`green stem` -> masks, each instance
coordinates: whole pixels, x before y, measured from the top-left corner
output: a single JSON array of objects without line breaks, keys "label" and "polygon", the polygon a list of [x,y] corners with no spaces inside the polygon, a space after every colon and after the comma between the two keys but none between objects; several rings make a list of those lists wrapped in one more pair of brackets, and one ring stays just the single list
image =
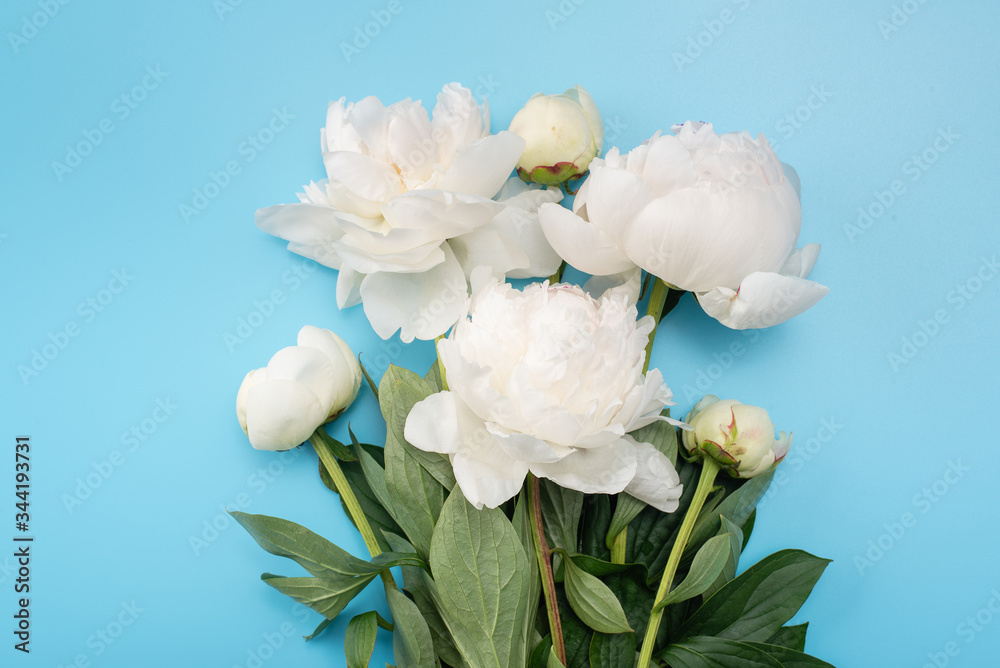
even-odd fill
[{"label": "green stem", "polygon": [[[718,462],[706,456],[702,461],[702,470],[695,493],[671,550],[654,602],[654,609],[670,591],[676,571],[694,527],[706,499],[713,486],[715,478],[719,470]],[[660,609],[652,613],[646,631],[642,646],[637,668],[648,668],[652,655],[661,620],[664,610]]]},{"label": "green stem", "polygon": [[650,333],[646,348],[646,355],[643,368],[643,373],[648,371],[651,359],[651,354],[658,326],[667,297],[669,293],[669,289],[661,278],[655,278],[646,314],[654,317],[654,330]]},{"label": "green stem", "polygon": [[627,545],[627,525],[613,540],[611,552],[611,562],[615,564],[625,564],[625,553]]},{"label": "green stem", "polygon": [[[329,474],[354,523],[358,529],[371,556],[375,557],[383,552],[369,523],[334,454],[325,441],[314,433],[309,439],[316,451],[324,467]],[[396,586],[395,581],[389,570],[381,571],[381,576],[386,585]]]},{"label": "green stem", "polygon": [[548,278],[549,284],[553,285],[561,282],[563,274],[567,265],[566,261],[562,261],[555,273]]},{"label": "green stem", "polygon": [[446,371],[438,350],[438,344],[447,337],[444,333],[435,338],[435,349],[437,358],[437,362],[442,391],[448,391],[449,389],[446,376]]},{"label": "green stem", "polygon": [[[650,335],[646,346],[643,373],[647,372],[649,368],[652,348],[659,321],[669,293],[669,289],[661,279],[655,278],[647,309],[647,315],[654,316],[654,328]],[[611,554],[611,562],[617,564],[624,564],[627,539],[628,526],[627,526],[613,539]]]},{"label": "green stem", "polygon": [[529,472],[528,476],[530,488],[527,497],[530,512],[533,519],[533,529],[535,554],[540,572],[548,617],[549,626],[553,644],[557,656],[565,667],[566,658],[561,621],[555,590],[554,574],[552,568],[551,552],[545,537],[540,500],[540,483],[538,478]]}]

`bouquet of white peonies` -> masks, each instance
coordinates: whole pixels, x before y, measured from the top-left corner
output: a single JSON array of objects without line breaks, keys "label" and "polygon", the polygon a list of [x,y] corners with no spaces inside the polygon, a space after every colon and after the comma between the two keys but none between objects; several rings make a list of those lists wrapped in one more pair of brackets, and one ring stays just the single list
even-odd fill
[{"label": "bouquet of white peonies", "polygon": [[[793,439],[775,428],[764,409],[706,395],[682,421],[671,417],[672,394],[660,371],[648,367],[657,324],[687,291],[712,318],[733,329],[773,326],[813,306],[828,289],[807,279],[820,251],[815,243],[796,249],[801,223],[798,176],[776,158],[765,138],[742,133],[717,135],[710,124],[686,122],[624,154],[614,147],[602,159],[603,123],[592,97],[579,85],[561,95],[535,95],[514,118],[508,131],[490,135],[489,109],[458,84],[448,84],[430,116],[420,103],[405,100],[386,107],[377,99],[331,103],[321,141],[328,178],[306,186],[299,202],[258,211],[257,226],[288,241],[289,249],[338,270],[337,301],[342,308],[361,302],[374,329],[382,338],[436,339],[437,360],[424,375],[391,365],[377,385],[340,336],[309,325],[264,367],[248,373],[236,397],[239,422],[255,449],[284,450],[309,442],[319,455],[321,481],[336,493],[370,554],[360,559],[294,522],[263,515],[232,513],[265,551],[297,561],[309,576],[261,576],[268,585],[323,615],[314,638],[377,578],[384,587],[389,620],[373,610],[352,616],[343,642],[349,668],[368,666],[380,628],[392,634],[396,665],[409,668],[457,668],[830,666],[804,652],[807,624],[788,626],[829,562],[799,550],[783,550],[743,569],[739,563],[762,497]],[[342,413],[356,397],[364,379],[378,400],[386,428],[385,445],[366,444],[349,428],[350,444],[333,439],[322,426]],[[593,276],[582,286],[561,282],[566,263]],[[559,204],[573,181],[581,182],[571,210]],[[540,278],[517,290],[505,278]]]}]

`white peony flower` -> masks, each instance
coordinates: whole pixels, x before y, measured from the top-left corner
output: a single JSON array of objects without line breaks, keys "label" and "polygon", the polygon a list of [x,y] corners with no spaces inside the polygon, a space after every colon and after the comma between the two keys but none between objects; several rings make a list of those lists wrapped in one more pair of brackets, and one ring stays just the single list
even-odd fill
[{"label": "white peony flower", "polygon": [[706,395],[685,418],[692,430],[683,432],[683,445],[690,454],[698,453],[715,460],[734,477],[751,478],[772,469],[785,457],[791,445],[792,435],[782,431],[775,439],[775,428],[766,410],[755,406],[746,405],[734,400],[719,400],[715,395]]},{"label": "white peony flower", "polygon": [[796,251],[801,222],[797,175],[790,167],[779,162],[763,134],[755,140],[746,132],[715,135],[711,124],[691,122],[673,128],[677,136],[656,135],[624,156],[614,147],[604,159],[594,159],[589,177],[574,200],[572,212],[562,207],[544,205],[538,214],[546,237],[565,260],[582,271],[601,276],[646,270],[671,286],[694,292],[705,312],[733,329],[759,328],[778,324],[810,308],[829,291],[827,287],[806,279],[819,255],[819,244],[810,244]]},{"label": "white peony flower", "polygon": [[470,317],[458,322],[450,338],[437,344],[450,390],[432,395],[415,405],[407,418],[404,434],[408,441],[420,449],[448,454],[463,493],[473,505],[495,507],[517,494],[529,471],[565,487],[588,493],[628,493],[668,513],[676,509],[682,488],[670,460],[651,445],[634,440],[628,433],[662,418],[660,412],[673,396],[657,369],[643,376],[644,348],[654,324],[651,317],[636,322],[636,307],[623,295],[614,293],[597,301],[575,286],[534,284],[519,291],[495,279],[484,280],[472,300]]},{"label": "white peony flower", "polygon": [[603,120],[590,94],[581,85],[557,95],[535,94],[514,117],[509,130],[526,140],[526,148],[517,164],[517,172],[523,180],[548,185],[557,185],[584,174],[593,159],[600,154],[603,143]]},{"label": "white peony flower", "polygon": [[389,339],[399,329],[402,341],[436,338],[465,313],[469,292],[466,277],[484,256],[495,271],[513,275],[544,276],[555,272],[561,262],[538,228],[537,209],[541,204],[560,201],[562,195],[555,191],[503,188],[525,146],[523,140],[508,131],[490,136],[488,106],[478,106],[469,90],[453,83],[441,91],[431,118],[419,101],[404,100],[386,107],[374,96],[354,104],[342,99],[330,105],[321,144],[328,178],[306,186],[297,203],[258,210],[255,223],[263,230],[288,241],[289,250],[338,270],[337,303],[342,308],[363,302],[366,315],[379,336]]},{"label": "white peony flower", "polygon": [[236,407],[238,420],[254,448],[262,450],[286,450],[300,445],[322,424],[335,418],[347,408],[357,396],[362,376],[359,363],[349,346],[334,332],[306,325],[299,332],[296,346],[287,347],[277,352],[264,368],[253,370],[247,374],[238,392]]}]

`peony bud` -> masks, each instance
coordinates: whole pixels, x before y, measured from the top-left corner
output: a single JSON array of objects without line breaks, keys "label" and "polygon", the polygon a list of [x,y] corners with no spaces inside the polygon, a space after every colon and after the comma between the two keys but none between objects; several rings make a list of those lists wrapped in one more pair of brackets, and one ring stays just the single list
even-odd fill
[{"label": "peony bud", "polygon": [[338,417],[356,399],[362,378],[360,366],[352,350],[339,336],[327,330],[306,325],[299,333],[296,346],[284,348],[274,355],[265,368],[253,370],[247,374],[238,392],[236,409],[239,422],[254,448],[264,450],[285,450],[301,445],[320,425]]},{"label": "peony bud", "polygon": [[517,164],[517,171],[522,180],[547,185],[557,185],[586,173],[591,162],[601,151],[603,143],[603,120],[590,94],[581,85],[558,95],[535,94],[515,116],[508,129],[526,140],[526,148]]},{"label": "peony bud", "polygon": [[793,437],[782,431],[775,440],[775,429],[766,409],[743,404],[734,400],[721,400],[712,395],[706,395],[684,419],[693,429],[683,432],[683,444],[688,453],[698,458],[708,456],[716,461],[734,477],[750,478],[770,470],[779,463],[787,453]]}]

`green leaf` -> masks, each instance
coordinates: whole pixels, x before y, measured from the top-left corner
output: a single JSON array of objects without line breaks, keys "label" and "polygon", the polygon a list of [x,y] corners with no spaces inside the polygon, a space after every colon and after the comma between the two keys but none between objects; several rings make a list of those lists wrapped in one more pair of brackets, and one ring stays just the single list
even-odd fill
[{"label": "green leaf", "polygon": [[325,618],[321,621],[310,635],[303,637],[307,642],[312,640],[318,636],[331,624],[333,620]]},{"label": "green leaf", "polygon": [[757,512],[755,508],[754,510],[743,524],[742,527],[743,538],[742,543],[745,547],[749,542],[755,524]]},{"label": "green leaf", "polygon": [[631,564],[617,564],[592,557],[588,555],[580,554],[575,554],[571,556],[575,564],[591,575],[602,578],[608,575],[620,573],[631,569],[635,566]]},{"label": "green leaf", "polygon": [[560,548],[571,553],[577,551],[578,547],[579,524],[584,504],[584,493],[564,488],[546,479],[542,479],[540,492],[543,521],[546,533],[553,548]]},{"label": "green leaf", "polygon": [[764,641],[770,637],[799,610],[830,561],[816,557],[800,550],[782,550],[763,559],[721,589],[701,606],[682,626],[677,637],[710,636],[739,641]]},{"label": "green leaf", "polygon": [[548,658],[553,648],[552,640],[550,635],[546,635],[536,646],[529,657],[527,664],[527,668],[547,668]]},{"label": "green leaf", "polygon": [[[445,488],[428,470],[423,460],[424,453],[407,443],[403,437],[405,419],[413,405],[428,395],[430,390],[425,381],[407,370],[392,366],[383,376],[379,394],[382,411],[387,423],[385,458],[386,487],[394,508],[394,517],[420,556],[427,556],[435,524],[444,502]],[[442,456],[430,453],[440,460]]]},{"label": "green leaf", "polygon": [[393,619],[394,630],[393,634],[395,656],[400,665],[412,668],[435,668],[439,665],[429,627],[416,604],[400,591],[394,587],[386,585],[385,589],[387,602]]},{"label": "green leaf", "polygon": [[440,366],[435,358],[435,360],[426,374],[425,374],[424,379],[430,387],[433,393],[442,391],[443,387],[441,380],[441,373]]},{"label": "green leaf", "polygon": [[293,559],[314,576],[359,575],[371,573],[371,564],[354,556],[302,526],[284,519],[263,515],[257,515],[234,511],[230,513],[248,532],[265,551],[275,555]]},{"label": "green leaf", "polygon": [[748,644],[715,637],[693,637],[679,643],[671,644],[659,655],[673,668],[782,668],[782,663],[762,651]]},{"label": "green leaf", "polygon": [[356,461],[357,458],[350,448],[330,436],[323,427],[316,429],[316,434],[330,449],[338,460],[345,462]]},{"label": "green leaf", "polygon": [[606,494],[585,495],[583,515],[581,521],[581,532],[580,543],[582,552],[599,559],[610,560],[610,549],[606,544],[606,539],[612,519],[611,497]]},{"label": "green leaf", "polygon": [[[589,651],[594,631],[581,621],[573,611],[568,601],[563,588],[556,587],[556,596],[562,622],[564,645],[566,656],[566,668],[590,668]],[[643,613],[648,615],[648,609]]]},{"label": "green leaf", "polygon": [[605,540],[607,548],[611,549],[615,539],[643,509],[647,507],[646,503],[631,496],[623,492],[617,495],[617,503],[613,517]]},{"label": "green leaf", "polygon": [[724,515],[720,517],[721,526],[719,535],[727,535],[729,540],[729,551],[724,565],[716,578],[702,594],[705,599],[709,598],[735,577],[738,569],[739,560],[742,550],[744,533],[740,528],[728,520]]},{"label": "green leaf", "polygon": [[784,626],[780,628],[769,638],[765,642],[771,645],[777,645],[801,652],[804,652],[808,626],[808,622],[802,624],[793,626]]},{"label": "green leaf", "polygon": [[628,565],[626,569],[603,578],[618,600],[628,603],[624,607],[630,626],[634,629],[636,637],[640,639],[644,636],[656,593],[647,584],[648,575],[645,567],[638,565]]},{"label": "green leaf", "polygon": [[730,494],[708,515],[702,514],[694,528],[689,543],[688,551],[692,550],[692,546],[699,546],[711,536],[716,534],[720,527],[719,517],[723,515],[730,519],[736,526],[743,526],[754,511],[758,502],[767,490],[774,475],[774,470],[747,480],[735,491]]},{"label": "green leaf", "polygon": [[[410,595],[424,618],[430,631],[435,652],[443,661],[454,668],[463,668],[466,664],[455,647],[450,633],[438,610],[436,585],[427,572],[419,568],[402,566],[403,587]],[[388,533],[386,539],[395,551],[413,550],[412,546],[400,536]]]},{"label": "green leaf", "polygon": [[[676,466],[678,450],[678,443],[676,427],[665,420],[658,420],[653,423],[635,431],[630,434],[636,441],[649,443],[666,456]],[[669,407],[660,412],[662,416],[669,417],[670,413]]]},{"label": "green leaf", "polygon": [[679,502],[678,510],[673,513],[664,513],[653,507],[647,507],[629,525],[625,562],[641,564],[646,567],[650,584],[654,586],[658,584],[680,526],[693,498],[702,466],[679,460],[677,466],[680,481],[684,486],[684,492]]},{"label": "green leaf", "polygon": [[[517,534],[529,562],[529,587],[528,600],[538,602],[541,594],[541,577],[534,557],[534,542],[533,519],[529,513],[526,494],[519,495],[512,520],[512,524]],[[526,624],[529,629],[534,628],[536,621],[539,605],[529,605]]]},{"label": "green leaf", "polygon": [[779,661],[784,668],[834,668],[832,665],[808,654],[781,646],[763,643],[750,642],[749,645],[768,654]]},{"label": "green leaf", "polygon": [[636,661],[636,641],[634,633],[607,634],[595,633],[590,646],[590,665],[599,668],[633,668]]},{"label": "green leaf", "polygon": [[[405,421],[413,405],[434,393],[433,389],[429,383],[407,369],[391,366],[383,377],[380,387],[380,407],[387,424],[387,433],[400,443],[409,454],[447,490],[451,490],[455,484],[455,477],[449,458],[439,453],[426,452],[411,445],[404,438]],[[386,398],[381,395],[388,390],[391,395]]]},{"label": "green leaf", "polygon": [[366,576],[352,577],[341,576],[337,578],[319,577],[285,577],[264,573],[260,578],[267,584],[282,593],[318,612],[328,619],[334,619],[354,597],[367,586],[376,575],[376,572]]},{"label": "green leaf", "polygon": [[699,596],[707,590],[721,573],[731,552],[730,545],[730,534],[723,534],[709,539],[696,554],[691,567],[684,580],[664,597],[654,610],[662,609],[663,607]]},{"label": "green leaf", "polygon": [[549,652],[548,658],[546,664],[546,668],[565,668],[564,664],[560,661],[557,655],[554,647],[552,647]]},{"label": "green leaf", "polygon": [[514,528],[501,510],[485,508],[477,511],[465,498],[457,485],[444,505],[431,542],[430,563],[439,598],[439,609],[461,654],[472,668],[504,668],[524,665],[529,636],[528,609],[538,601],[529,599],[531,563]]},{"label": "green leaf", "polygon": [[371,611],[354,617],[349,623],[345,632],[345,649],[347,668],[367,668],[374,650],[378,629],[377,612]]},{"label": "green leaf", "polygon": [[624,633],[632,631],[620,602],[610,588],[597,578],[576,565],[572,559],[564,559],[564,582],[567,599],[573,610],[583,623],[595,631],[611,634]]},{"label": "green leaf", "polygon": [[358,356],[358,360],[363,376],[377,400],[379,397],[379,392],[377,387],[372,378],[368,372],[361,358],[361,354],[359,352]]}]

